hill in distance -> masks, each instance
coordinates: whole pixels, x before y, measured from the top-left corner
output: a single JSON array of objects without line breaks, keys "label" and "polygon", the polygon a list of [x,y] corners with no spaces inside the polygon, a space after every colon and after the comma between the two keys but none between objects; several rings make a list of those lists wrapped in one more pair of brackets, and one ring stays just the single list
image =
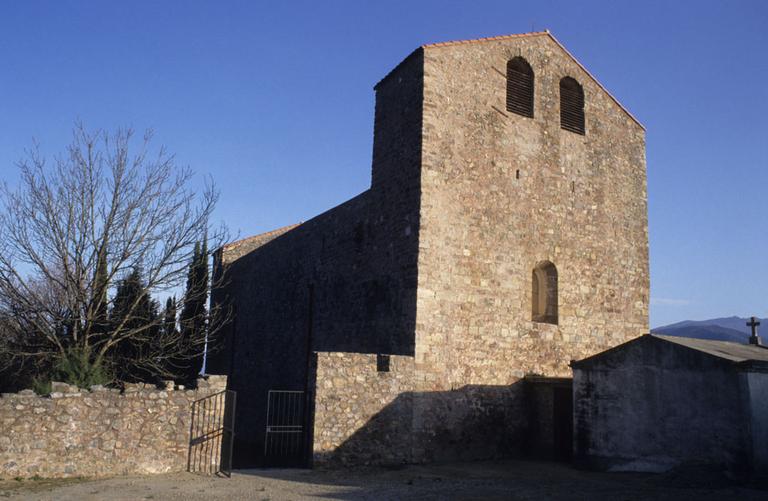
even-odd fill
[{"label": "hill in distance", "polygon": [[[738,343],[747,344],[752,330],[746,325],[749,319],[735,316],[707,320],[697,321],[692,321],[688,320],[652,329],[652,333],[672,336],[687,337],[701,339],[736,342]],[[768,328],[768,319],[758,319],[762,324],[758,329],[758,334],[765,339],[761,334],[760,327]]]}]

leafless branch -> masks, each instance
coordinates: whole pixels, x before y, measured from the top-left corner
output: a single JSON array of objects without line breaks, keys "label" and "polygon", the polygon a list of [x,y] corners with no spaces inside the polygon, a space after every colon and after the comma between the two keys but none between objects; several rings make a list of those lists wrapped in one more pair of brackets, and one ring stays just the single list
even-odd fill
[{"label": "leafless branch", "polygon": [[[111,318],[107,326],[105,314],[112,311],[117,281],[138,267],[143,273],[143,293],[147,296],[182,294],[195,243],[207,238],[213,250],[226,240],[225,228],[213,228],[209,225],[219,194],[210,179],[197,191],[191,169],[177,166],[174,157],[161,148],[153,148],[151,131],[138,141],[130,128],[110,134],[101,131],[89,132],[80,124],[75,125],[73,139],[64,154],[47,161],[36,143],[19,163],[20,181],[14,189],[4,185],[0,190],[0,364],[49,364],[73,348],[92,354],[94,363],[114,363],[123,343],[142,347],[132,364],[146,372],[168,377],[173,369],[171,362],[200,356],[207,337],[214,336],[229,315],[217,309],[206,314],[207,333],[185,339],[178,330],[169,332],[161,328],[162,316],[137,324],[135,319],[138,297],[120,319]],[[181,296],[177,303],[199,299]]]}]

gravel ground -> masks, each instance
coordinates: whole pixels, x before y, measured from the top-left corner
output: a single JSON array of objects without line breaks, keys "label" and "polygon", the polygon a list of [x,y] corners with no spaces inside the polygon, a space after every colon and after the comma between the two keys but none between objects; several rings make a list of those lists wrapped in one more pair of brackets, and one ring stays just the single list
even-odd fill
[{"label": "gravel ground", "polygon": [[406,467],[399,469],[358,469],[350,471],[290,470],[281,469],[236,471],[231,479],[206,477],[190,474],[180,474],[88,480],[0,481],[0,498],[68,501],[117,500],[182,500],[187,501],[221,499],[229,501],[242,500],[299,500],[303,499],[384,500],[414,499],[425,500],[457,499],[524,500],[551,499],[578,500],[678,500],[682,499],[709,500],[768,500],[768,490],[736,484],[717,471],[692,471],[658,475],[584,472],[563,464],[526,461],[499,461]]}]

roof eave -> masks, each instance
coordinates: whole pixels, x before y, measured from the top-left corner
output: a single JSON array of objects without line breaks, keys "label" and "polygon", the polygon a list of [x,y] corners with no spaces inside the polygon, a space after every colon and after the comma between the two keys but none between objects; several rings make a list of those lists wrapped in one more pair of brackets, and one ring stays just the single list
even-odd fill
[{"label": "roof eave", "polygon": [[763,361],[759,360],[745,360],[736,364],[740,370],[748,372],[755,372],[768,373],[768,362]]}]

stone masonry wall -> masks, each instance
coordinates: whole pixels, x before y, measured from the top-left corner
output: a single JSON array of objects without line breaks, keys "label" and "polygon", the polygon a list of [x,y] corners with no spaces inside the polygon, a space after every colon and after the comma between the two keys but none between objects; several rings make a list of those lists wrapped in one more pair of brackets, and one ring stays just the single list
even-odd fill
[{"label": "stone masonry wall", "polygon": [[[414,358],[406,356],[391,356],[389,372],[377,372],[377,355],[352,353],[318,353],[316,367],[314,434],[314,465],[326,466],[384,464],[388,465],[453,460],[473,460],[507,456],[514,451],[515,435],[524,424],[526,417],[519,412],[524,396],[522,384],[506,386],[471,385],[446,391],[426,392],[414,391]],[[441,422],[430,421],[436,413],[443,417]],[[422,423],[429,420],[429,428],[425,430]]]},{"label": "stone masonry wall", "polygon": [[119,390],[94,387],[90,393],[62,383],[54,383],[54,390],[49,397],[37,396],[31,389],[14,394],[3,394],[0,400],[0,478],[99,476],[177,472],[186,470],[190,441],[190,424],[192,403],[196,400],[226,389],[226,377],[212,377],[207,380],[200,379],[197,390],[157,389],[153,386],[131,385],[121,394]]},{"label": "stone masonry wall", "polygon": [[[585,357],[647,332],[649,283],[644,130],[548,33],[475,43],[441,44],[424,47],[424,104],[416,340],[416,392],[435,392],[472,385],[512,385],[525,375],[568,376],[568,361]],[[526,58],[535,73],[534,119],[506,112],[506,62],[517,55]],[[558,272],[559,321],[556,325],[532,321],[532,271],[545,259],[555,264]],[[559,80],[569,75],[584,87],[586,134],[582,136],[560,128]],[[445,423],[445,414],[438,409],[424,408],[414,431],[417,436]]]},{"label": "stone masonry wall", "polygon": [[[555,377],[569,375],[568,362],[597,352],[644,333],[648,327],[648,256],[644,130],[547,34],[484,42],[426,47],[421,220],[416,364],[426,388],[437,389],[467,384],[510,384],[528,372]],[[505,62],[520,54],[535,70],[534,119],[505,111]],[[544,259],[556,264],[559,277],[559,321],[557,325],[531,321],[532,270]],[[586,135],[580,135],[561,129],[559,114],[559,80],[565,76],[573,76],[585,89]]]},{"label": "stone masonry wall", "polygon": [[377,372],[377,355],[349,353],[321,353],[317,354],[317,381],[315,393],[314,448],[313,453],[315,465],[337,465],[400,464],[412,461],[411,453],[412,393],[413,358],[405,356],[390,356],[390,372]]}]

